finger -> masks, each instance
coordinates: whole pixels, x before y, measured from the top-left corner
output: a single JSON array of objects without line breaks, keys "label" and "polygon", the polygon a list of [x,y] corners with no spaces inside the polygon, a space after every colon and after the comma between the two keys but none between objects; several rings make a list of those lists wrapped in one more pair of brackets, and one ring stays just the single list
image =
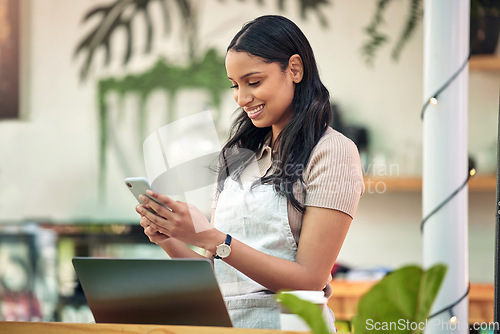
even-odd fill
[{"label": "finger", "polygon": [[141,211],[140,208],[141,204],[138,204],[135,208],[136,212],[140,214],[139,215],[143,216]]},{"label": "finger", "polygon": [[136,212],[143,217],[144,215],[143,211],[142,210],[142,209],[146,209],[148,211],[152,211],[152,210],[148,205],[142,204],[138,204],[135,209],[136,209]]},{"label": "finger", "polygon": [[140,221],[140,225],[145,229],[150,226],[151,223],[149,221],[146,217],[142,217]]},{"label": "finger", "polygon": [[158,231],[156,228],[150,225],[146,228],[145,229],[145,234],[149,236],[155,235]]},{"label": "finger", "polygon": [[149,197],[147,196],[140,195],[140,200],[144,202],[143,206],[147,206],[154,210],[158,215],[163,217],[166,219],[171,219],[172,217],[172,210],[164,206],[166,205],[157,203],[154,199],[147,198]]},{"label": "finger", "polygon": [[179,205],[180,205],[178,202],[165,195],[155,192],[151,190],[147,190],[145,194],[153,199],[158,201],[164,205],[172,211],[176,212],[176,209],[180,209]]},{"label": "finger", "polygon": [[152,226],[162,233],[168,235],[169,235],[168,225],[169,223],[167,219],[156,214],[150,212],[142,205],[138,205],[138,209],[139,211],[147,221],[146,222],[151,226]]},{"label": "finger", "polygon": [[145,229],[144,232],[150,239],[152,239],[156,237],[160,237],[165,238],[165,237],[169,238],[170,236],[167,234],[157,229],[159,228],[155,227],[157,226],[151,225]]},{"label": "finger", "polygon": [[143,203],[136,205],[136,212],[140,214],[141,216],[145,216],[144,215],[141,210],[139,210],[141,207],[146,209],[148,211],[154,213],[152,214],[156,214],[156,212],[148,205]]},{"label": "finger", "polygon": [[149,238],[150,242],[156,243],[155,240],[155,236],[157,236],[157,232],[151,230],[151,227],[148,227],[148,228],[144,230],[144,234]]},{"label": "finger", "polygon": [[153,223],[153,221],[156,217],[159,218],[164,218],[159,216],[156,213],[149,208],[147,207],[143,204],[139,204],[138,206],[137,204],[136,211],[143,217],[140,219],[144,218],[151,223]]},{"label": "finger", "polygon": [[158,214],[148,205],[146,204],[138,204],[136,207],[136,211],[141,215],[141,219],[143,217],[147,218]]}]

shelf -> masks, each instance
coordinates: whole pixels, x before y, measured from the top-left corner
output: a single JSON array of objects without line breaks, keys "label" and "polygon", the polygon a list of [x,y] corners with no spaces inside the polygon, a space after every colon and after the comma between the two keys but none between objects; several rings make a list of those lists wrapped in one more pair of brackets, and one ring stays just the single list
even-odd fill
[{"label": "shelf", "polygon": [[365,189],[365,193],[372,194],[381,194],[387,192],[416,192],[421,191],[422,187],[422,179],[418,177],[384,177],[364,176]]},{"label": "shelf", "polygon": [[500,71],[500,56],[496,55],[475,55],[470,58],[469,64],[469,70],[480,71]]},{"label": "shelf", "polygon": [[[387,192],[422,192],[422,179],[419,177],[386,177],[364,176],[365,189],[365,193],[372,194],[381,194]],[[473,177],[469,180],[469,191],[474,192],[494,192],[496,189],[496,177],[493,175],[478,176],[480,175]]]}]

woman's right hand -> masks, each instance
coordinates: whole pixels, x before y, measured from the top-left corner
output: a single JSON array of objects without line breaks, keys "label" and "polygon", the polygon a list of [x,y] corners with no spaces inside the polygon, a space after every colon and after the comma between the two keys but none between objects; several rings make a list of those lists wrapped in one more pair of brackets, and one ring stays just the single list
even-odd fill
[{"label": "woman's right hand", "polygon": [[154,243],[160,246],[161,247],[163,243],[167,242],[170,238],[169,236],[162,233],[158,231],[154,224],[151,223],[147,217],[143,216],[141,218],[140,225],[143,227],[145,235],[149,238],[150,242]]},{"label": "woman's right hand", "polygon": [[[150,210],[152,209],[148,204],[148,200],[144,198],[140,200],[144,203],[136,206],[136,210],[141,217],[140,224],[143,228],[144,232],[151,242],[156,244],[162,248],[171,258],[207,258],[190,248],[187,244],[180,240],[171,236],[167,227],[164,226],[167,221],[166,218],[150,214]],[[157,219],[160,217],[159,222],[155,223],[149,218]],[[156,207],[157,212],[161,212],[163,207]],[[164,213],[170,213],[170,211]]]}]

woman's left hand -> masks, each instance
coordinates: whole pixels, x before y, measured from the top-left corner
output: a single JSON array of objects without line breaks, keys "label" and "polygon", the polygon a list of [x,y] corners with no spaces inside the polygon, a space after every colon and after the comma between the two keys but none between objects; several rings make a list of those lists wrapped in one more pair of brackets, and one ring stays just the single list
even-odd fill
[{"label": "woman's left hand", "polygon": [[[153,200],[144,195],[140,198],[143,203],[138,205],[136,209],[140,215],[147,218],[156,227],[159,232],[188,244],[204,248],[206,249],[208,243],[206,239],[207,235],[203,232],[213,228],[211,224],[198,208],[185,202],[175,201],[167,196],[148,190],[147,195],[155,199]],[[146,209],[148,207],[152,208],[157,213],[155,214]],[[156,200],[162,204],[157,204]]]}]

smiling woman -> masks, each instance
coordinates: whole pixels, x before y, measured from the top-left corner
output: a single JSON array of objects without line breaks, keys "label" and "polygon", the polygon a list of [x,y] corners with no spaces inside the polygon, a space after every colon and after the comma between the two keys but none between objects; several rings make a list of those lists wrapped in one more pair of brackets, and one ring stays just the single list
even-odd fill
[{"label": "smiling woman", "polygon": [[226,67],[229,80],[233,83],[234,95],[234,99],[238,104],[247,114],[255,126],[260,128],[267,127],[272,127],[273,143],[281,131],[290,120],[292,113],[291,105],[294,94],[295,84],[300,82],[302,78],[303,67],[301,57],[296,54],[290,57],[288,66],[286,71],[283,71],[277,63],[267,63],[262,58],[253,56],[245,52],[239,52],[231,50],[227,53],[226,60]]},{"label": "smiling woman", "polygon": [[[210,228],[199,231],[194,227],[209,224],[193,205],[175,201],[164,195],[149,191],[147,194],[173,210],[169,211],[155,202],[143,196],[144,203],[137,207],[145,233],[151,241],[159,245],[172,257],[200,257],[185,244],[197,246],[207,251],[205,256],[214,259],[214,270],[235,327],[264,328],[280,328],[279,308],[274,294],[281,289],[323,291],[326,297],[331,297],[330,273],[347,233],[364,188],[358,151],[353,142],[329,127],[331,116],[329,93],[320,80],[313,52],[305,36],[293,22],[282,16],[262,16],[246,24],[235,36],[227,49],[226,62],[227,75],[234,91],[234,99],[239,106],[230,137],[219,156],[218,181]],[[326,307],[324,315],[330,330],[335,331],[333,313]],[[158,215],[151,213],[147,208],[152,208]]]}]

